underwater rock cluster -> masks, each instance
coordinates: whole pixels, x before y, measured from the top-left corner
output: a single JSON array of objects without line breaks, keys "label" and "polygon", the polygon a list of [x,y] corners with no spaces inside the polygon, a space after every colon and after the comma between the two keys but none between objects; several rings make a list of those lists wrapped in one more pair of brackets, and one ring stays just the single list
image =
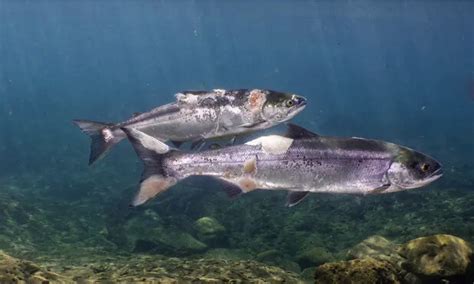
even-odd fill
[{"label": "underwater rock cluster", "polygon": [[[65,277],[100,277],[104,279],[122,279],[119,277],[139,277],[139,266],[145,267],[147,256],[160,265],[183,261],[194,267],[198,259],[226,267],[249,260],[259,267],[280,267],[279,274],[314,282],[315,269],[327,279],[337,271],[337,279],[342,279],[344,272],[354,268],[355,274],[365,265],[373,266],[372,276],[385,275],[390,280],[394,272],[401,283],[427,283],[440,280],[460,283],[471,278],[471,256],[469,242],[474,242],[474,195],[469,190],[448,188],[362,198],[350,196],[311,195],[305,202],[295,208],[284,208],[285,192],[254,192],[230,201],[224,193],[212,186],[182,186],[167,192],[154,203],[140,208],[128,209],[128,205],[135,183],[130,183],[129,189],[118,179],[114,179],[115,172],[100,172],[112,186],[104,187],[104,182],[78,176],[70,183],[83,185],[73,189],[62,189],[63,181],[53,179],[59,175],[39,177],[30,176],[19,179],[3,180],[0,184],[0,249],[15,257],[31,260]],[[461,241],[452,237],[440,236],[409,242],[423,236],[432,236],[446,231],[465,240]],[[63,262],[58,266],[48,266],[55,261]],[[95,167],[96,171],[105,171],[107,167]],[[69,263],[70,258],[83,264]],[[429,276],[428,270],[439,271]],[[267,276],[257,279],[271,279]]]},{"label": "underwater rock cluster", "polygon": [[[299,283],[298,276],[278,268],[251,261],[232,261],[201,259],[190,259],[168,258],[156,256],[137,255],[129,258],[117,256],[113,258],[109,257],[104,259],[92,257],[86,264],[66,265],[67,261],[49,268],[45,268],[31,262],[14,258],[0,251],[0,283],[78,283],[115,282],[128,283],[209,283],[238,282],[269,283]],[[55,269],[60,274],[48,270]]]},{"label": "underwater rock cluster", "polygon": [[21,282],[32,283],[48,283],[49,281],[60,282],[65,282],[67,278],[46,270],[31,262],[23,260],[17,259],[6,254],[2,251],[0,251],[0,283],[17,283]]},{"label": "underwater rock cluster", "polygon": [[394,244],[380,236],[372,236],[349,250],[348,256],[351,260],[323,264],[315,269],[315,283],[405,283],[409,284],[428,283],[472,283],[474,279],[473,271],[474,267],[474,257],[471,244],[455,236],[442,234],[418,238],[401,245]]}]

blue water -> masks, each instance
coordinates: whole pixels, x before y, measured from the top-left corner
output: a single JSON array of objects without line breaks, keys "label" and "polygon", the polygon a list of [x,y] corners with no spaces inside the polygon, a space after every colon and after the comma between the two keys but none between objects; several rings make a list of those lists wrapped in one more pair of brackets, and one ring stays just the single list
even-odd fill
[{"label": "blue water", "polygon": [[[139,179],[140,163],[127,143],[122,143],[94,168],[87,167],[89,139],[71,124],[71,119],[78,118],[115,122],[125,119],[135,112],[144,111],[174,100],[173,94],[182,90],[224,88],[262,88],[293,92],[309,98],[308,108],[294,121],[323,135],[354,136],[382,139],[408,146],[429,154],[442,161],[447,173],[438,183],[438,191],[455,183],[463,184],[461,191],[473,190],[474,181],[474,4],[470,1],[192,1],[16,1],[0,0],[0,179],[31,175],[55,182],[48,187],[60,187],[61,196],[76,196],[78,189],[77,176],[100,182],[111,191],[122,192]],[[195,200],[198,209],[204,207],[206,198]],[[97,169],[105,169],[107,178],[103,178]]]}]

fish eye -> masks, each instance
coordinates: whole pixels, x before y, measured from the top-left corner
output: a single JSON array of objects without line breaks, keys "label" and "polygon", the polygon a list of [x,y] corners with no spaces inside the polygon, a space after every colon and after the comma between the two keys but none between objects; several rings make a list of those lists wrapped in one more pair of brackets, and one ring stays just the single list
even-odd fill
[{"label": "fish eye", "polygon": [[287,107],[291,107],[294,106],[295,102],[291,99],[286,101],[286,105]]},{"label": "fish eye", "polygon": [[426,163],[422,163],[424,164],[421,164],[420,168],[422,172],[426,172],[430,169],[430,165]]}]

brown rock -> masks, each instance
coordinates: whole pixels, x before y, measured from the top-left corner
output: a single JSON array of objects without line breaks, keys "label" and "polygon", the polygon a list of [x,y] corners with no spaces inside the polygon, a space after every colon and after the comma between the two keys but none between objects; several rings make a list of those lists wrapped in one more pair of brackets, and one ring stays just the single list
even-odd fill
[{"label": "brown rock", "polygon": [[390,262],[377,260],[370,258],[366,258],[362,259],[358,259],[331,263],[327,263],[316,268],[315,275],[315,283],[333,284],[366,284],[375,283],[386,284],[401,283],[399,279],[398,272],[397,270]]},{"label": "brown rock", "polygon": [[420,275],[434,277],[441,277],[459,275],[465,274],[471,264],[473,253],[471,245],[462,239],[451,235],[444,235],[440,234],[431,236],[414,239],[402,246],[400,252],[407,260],[402,266],[407,270]]},{"label": "brown rock", "polygon": [[388,261],[396,265],[404,259],[398,254],[399,245],[393,243],[381,236],[375,235],[366,239],[349,250],[348,255],[349,259],[354,259],[371,258],[379,260],[383,260]]}]

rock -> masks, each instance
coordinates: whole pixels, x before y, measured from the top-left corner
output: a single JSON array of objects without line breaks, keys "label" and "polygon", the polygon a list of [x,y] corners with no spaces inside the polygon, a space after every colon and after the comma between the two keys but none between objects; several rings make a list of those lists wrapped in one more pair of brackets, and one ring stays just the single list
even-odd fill
[{"label": "rock", "polygon": [[300,277],[304,280],[307,281],[313,280],[315,272],[316,267],[309,267],[307,268],[306,268],[300,273]]},{"label": "rock", "polygon": [[380,283],[389,284],[396,283],[400,283],[397,269],[389,261],[383,261],[370,258],[366,258],[364,259],[355,259],[355,260],[327,263],[317,267],[314,275],[315,279],[315,283],[333,284],[346,283],[357,284]]},{"label": "rock", "polygon": [[306,250],[300,253],[297,257],[297,261],[301,267],[305,268],[317,266],[325,263],[334,261],[335,259],[334,257],[326,248],[322,247],[315,247],[308,250]]},{"label": "rock", "polygon": [[48,271],[29,261],[17,259],[6,254],[2,251],[0,251],[0,283],[16,283],[20,282],[33,283],[49,283],[49,281],[61,282],[65,282],[66,278],[54,273]]},{"label": "rock", "polygon": [[403,264],[403,268],[416,274],[433,277],[442,277],[466,274],[471,263],[473,255],[471,245],[462,239],[451,235],[446,235],[441,234],[431,236],[418,238],[408,242],[400,248],[400,252],[407,260]]},{"label": "rock", "polygon": [[383,260],[388,261],[396,265],[403,261],[403,259],[398,252],[400,246],[391,242],[383,237],[381,236],[375,235],[366,239],[360,243],[356,245],[348,251],[348,259],[356,259],[371,258],[379,260]]},{"label": "rock", "polygon": [[82,267],[73,267],[65,272],[69,277],[78,281],[88,282],[125,283],[300,283],[297,274],[289,272],[277,267],[267,265],[254,261],[221,260],[211,259],[202,259],[170,258],[157,255],[133,255],[135,256],[122,259],[118,258],[114,260],[114,266],[106,267],[106,270],[101,269],[103,261],[96,263],[90,263]]},{"label": "rock", "polygon": [[226,230],[224,226],[220,224],[217,220],[211,217],[203,217],[195,221],[194,227],[198,234],[197,237],[202,241],[215,244],[220,241],[223,241],[225,234]]}]

